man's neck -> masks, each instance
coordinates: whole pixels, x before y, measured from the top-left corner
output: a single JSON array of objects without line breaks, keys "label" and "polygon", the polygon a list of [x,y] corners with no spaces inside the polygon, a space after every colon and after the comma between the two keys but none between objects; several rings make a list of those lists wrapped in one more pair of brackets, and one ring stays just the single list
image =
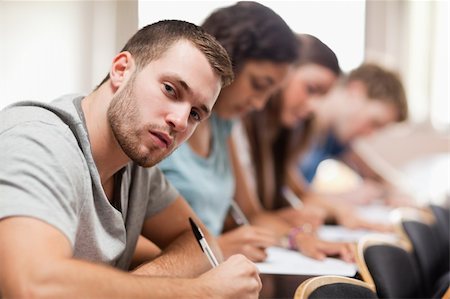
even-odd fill
[{"label": "man's neck", "polygon": [[113,94],[107,82],[101,86],[95,91],[83,99],[81,103],[86,122],[93,157],[101,179],[102,184],[108,182],[114,175],[118,171],[128,163],[129,159],[122,150],[112,132],[107,117],[107,111],[112,98]]}]

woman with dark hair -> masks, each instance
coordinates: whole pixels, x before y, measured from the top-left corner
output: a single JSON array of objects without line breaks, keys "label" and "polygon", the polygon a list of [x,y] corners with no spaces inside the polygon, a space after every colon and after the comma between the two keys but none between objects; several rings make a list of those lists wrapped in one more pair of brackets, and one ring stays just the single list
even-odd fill
[{"label": "woman with dark hair", "polygon": [[[247,167],[246,179],[240,180],[241,184],[248,184],[258,196],[252,198],[259,198],[259,202],[249,202],[249,196],[235,197],[237,201],[248,216],[268,213],[282,218],[293,227],[288,234],[291,240],[290,244],[298,247],[300,251],[308,255],[314,256],[332,245],[311,236],[308,231],[312,228],[319,226],[326,216],[336,220],[337,213],[342,211],[348,221],[339,222],[345,225],[351,223],[352,228],[359,228],[385,230],[384,227],[364,221],[349,210],[348,212],[334,204],[327,204],[326,200],[319,198],[306,190],[303,178],[298,174],[297,164],[299,156],[309,143],[309,138],[313,131],[312,124],[313,120],[311,102],[319,101],[333,88],[341,73],[337,58],[333,51],[319,40],[311,35],[301,34],[299,38],[300,48],[300,57],[295,69],[281,90],[271,98],[263,110],[251,112],[244,117],[240,126],[236,126],[234,134],[235,143],[240,146],[240,158]],[[303,202],[304,206],[301,210],[291,207],[286,188],[298,197],[309,196],[308,201]],[[253,217],[254,223],[260,226],[271,228],[267,221]],[[284,233],[287,229],[279,228],[278,233]],[[248,153],[247,160],[242,153]]]},{"label": "woman with dark hair", "polygon": [[[346,260],[352,260],[351,244],[343,243],[327,242],[319,239],[311,232],[323,223],[326,212],[320,208],[310,205],[306,205],[301,209],[290,208],[284,191],[286,186],[295,187],[294,191],[298,191],[298,176],[295,162],[308,140],[308,136],[311,132],[311,120],[309,103],[312,99],[321,97],[331,88],[338,78],[341,72],[336,55],[330,48],[314,36],[303,34],[297,36],[300,49],[300,55],[295,67],[281,89],[271,97],[264,109],[251,112],[242,118],[242,123],[236,126],[233,137],[240,156],[232,157],[237,169],[239,164],[246,166],[239,168],[246,171],[238,182],[237,190],[249,190],[257,196],[248,196],[243,193],[238,193],[235,199],[249,218],[253,220],[253,224],[271,229],[278,234],[288,236],[290,248],[296,249],[309,256],[320,259],[328,255],[339,255]],[[285,224],[281,224],[277,219],[283,219]]]},{"label": "woman with dark hair", "polygon": [[288,204],[283,198],[282,190],[285,185],[290,170],[297,172],[296,168],[289,169],[298,158],[299,154],[308,141],[308,137],[311,132],[312,118],[309,101],[325,94],[334,84],[341,72],[336,55],[330,48],[314,36],[302,33],[298,38],[300,49],[300,56],[294,71],[286,81],[285,86],[273,95],[263,110],[251,112],[242,119],[246,129],[255,170],[257,185],[257,193],[264,207],[268,209],[278,209]]},{"label": "woman with dark hair", "polygon": [[219,41],[229,53],[235,74],[235,82],[221,90],[210,117],[200,123],[190,139],[176,151],[159,165],[170,182],[176,187],[213,234],[218,235],[218,242],[225,257],[238,253],[244,254],[253,261],[262,261],[266,256],[264,248],[280,244],[278,236],[270,231],[259,227],[247,225],[223,233],[223,225],[236,191],[236,174],[230,159],[232,149],[231,138],[231,131],[234,121],[252,110],[261,109],[273,93],[278,89],[298,55],[298,45],[295,35],[281,17],[267,7],[255,2],[240,2],[232,6],[220,8],[207,18],[202,27]]}]

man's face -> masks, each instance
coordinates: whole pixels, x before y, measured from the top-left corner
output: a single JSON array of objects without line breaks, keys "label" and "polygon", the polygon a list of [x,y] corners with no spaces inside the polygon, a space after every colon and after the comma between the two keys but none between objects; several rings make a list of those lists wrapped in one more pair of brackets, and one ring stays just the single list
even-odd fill
[{"label": "man's face", "polygon": [[127,156],[141,166],[148,167],[153,166],[167,156],[191,135],[200,121],[208,117],[220,90],[221,86],[220,78],[215,73],[203,53],[188,41],[180,41],[175,43],[158,59],[151,62],[139,72],[134,71],[126,83],[119,87],[113,98],[108,111],[108,117],[113,133],[122,149]]},{"label": "man's face", "polygon": [[383,101],[375,99],[368,99],[365,97],[359,97],[353,100],[351,105],[345,109],[335,126],[335,131],[342,142],[349,142],[357,138],[366,136],[378,130],[395,121],[397,117],[397,112],[394,106]]}]

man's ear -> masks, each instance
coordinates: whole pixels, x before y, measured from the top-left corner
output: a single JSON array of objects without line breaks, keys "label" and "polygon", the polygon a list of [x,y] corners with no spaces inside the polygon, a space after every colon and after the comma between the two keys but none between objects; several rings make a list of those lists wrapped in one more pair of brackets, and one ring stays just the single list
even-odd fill
[{"label": "man's ear", "polygon": [[115,56],[111,67],[110,74],[111,85],[117,90],[123,82],[127,81],[128,78],[134,70],[135,66],[134,60],[130,52],[124,51]]}]

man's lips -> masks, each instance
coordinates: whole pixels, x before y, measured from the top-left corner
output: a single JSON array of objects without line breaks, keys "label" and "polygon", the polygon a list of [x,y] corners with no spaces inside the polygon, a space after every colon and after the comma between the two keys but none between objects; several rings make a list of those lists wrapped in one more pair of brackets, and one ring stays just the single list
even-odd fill
[{"label": "man's lips", "polygon": [[149,131],[150,133],[151,134],[159,140],[160,140],[163,145],[167,148],[168,148],[172,145],[173,141],[173,139],[167,134],[163,132],[153,131]]}]

